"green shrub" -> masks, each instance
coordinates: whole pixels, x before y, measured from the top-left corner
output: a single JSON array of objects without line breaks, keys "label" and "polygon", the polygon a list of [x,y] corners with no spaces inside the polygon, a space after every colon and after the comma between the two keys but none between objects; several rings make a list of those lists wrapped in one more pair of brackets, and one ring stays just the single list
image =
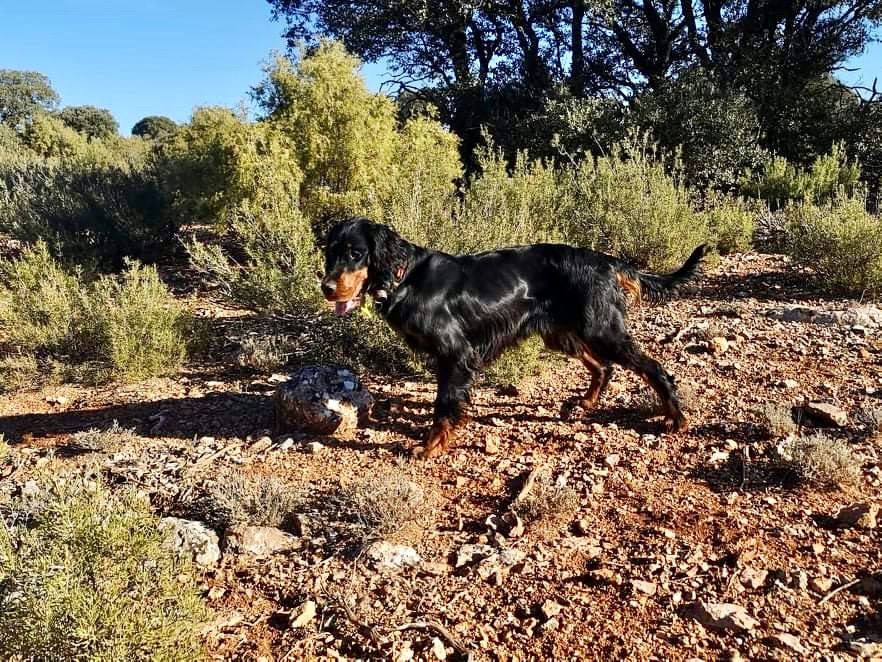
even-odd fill
[{"label": "green shrub", "polygon": [[35,386],[39,381],[39,369],[36,356],[27,352],[14,351],[0,359],[0,393],[11,392]]},{"label": "green shrub", "polygon": [[0,260],[0,332],[5,341],[26,351],[42,350],[68,352],[77,350],[82,329],[77,327],[82,318],[84,293],[77,277],[64,271],[51,256],[45,243],[40,242],[14,260]]},{"label": "green shrub", "polygon": [[297,164],[303,174],[300,207],[309,219],[324,229],[329,221],[340,216],[362,213],[377,217],[381,216],[379,204],[387,187],[393,182],[396,116],[394,103],[385,95],[371,93],[358,72],[359,62],[338,43],[324,42],[313,51],[301,54],[296,63],[279,56],[268,68],[266,80],[255,88],[254,95],[264,110],[269,123],[288,138]]},{"label": "green shrub", "polygon": [[709,191],[701,202],[699,215],[716,245],[717,251],[722,255],[750,250],[753,235],[759,210],[753,205],[741,198],[734,198]]},{"label": "green shrub", "polygon": [[44,158],[34,155],[4,155],[0,152],[0,231],[25,242],[46,241],[54,255],[92,266],[119,268],[125,256],[152,259],[168,249],[177,229],[176,220],[170,212],[169,201],[161,189],[155,171],[140,158],[119,153],[113,162],[104,163],[88,158]]},{"label": "green shrub", "polygon": [[131,493],[113,494],[104,487],[74,479],[49,481],[38,495],[12,503],[7,526],[0,525],[0,654],[9,659],[120,660],[125,659],[190,660],[204,657],[198,631],[209,615],[200,599],[192,566],[167,549],[156,518],[150,512],[144,500]]},{"label": "green shrub", "polygon": [[658,271],[666,271],[678,267],[697,245],[709,240],[710,234],[705,219],[693,212],[689,192],[676,176],[666,173],[665,164],[656,158],[649,146],[632,141],[608,156],[587,160],[571,171],[571,212],[566,221],[566,237],[571,243],[612,253],[640,267]]},{"label": "green shrub", "polygon": [[849,161],[842,145],[835,145],[830,154],[819,156],[808,170],[799,167],[778,156],[768,159],[757,175],[748,171],[742,180],[740,186],[744,195],[761,199],[770,204],[774,209],[787,206],[790,201],[810,202],[816,204],[831,200],[843,193],[850,196],[857,192],[860,175],[860,165]]},{"label": "green shrub", "polygon": [[162,284],[154,268],[131,263],[121,277],[103,276],[93,283],[86,283],[82,278],[64,271],[49,254],[45,244],[39,243],[15,260],[0,260],[0,331],[3,341],[13,349],[49,355],[65,361],[104,367],[114,378],[133,380],[169,373],[178,368],[186,352],[186,336],[192,319]]},{"label": "green shrub", "polygon": [[537,335],[528,339],[517,346],[506,351],[492,364],[486,369],[485,376],[489,383],[500,385],[518,385],[528,377],[540,374],[547,363],[548,357],[543,355],[544,343]]},{"label": "green shrub", "polygon": [[882,219],[866,212],[862,198],[840,199],[821,207],[810,203],[791,206],[787,212],[787,251],[796,263],[814,271],[825,288],[836,290],[841,290],[857,294],[882,288]]},{"label": "green shrub", "polygon": [[189,316],[160,280],[155,268],[132,264],[120,278],[105,276],[95,283],[90,296],[88,314],[95,322],[96,354],[111,366],[115,378],[126,381],[137,381],[150,377],[174,373],[180,366],[186,355],[186,334],[190,320]]}]

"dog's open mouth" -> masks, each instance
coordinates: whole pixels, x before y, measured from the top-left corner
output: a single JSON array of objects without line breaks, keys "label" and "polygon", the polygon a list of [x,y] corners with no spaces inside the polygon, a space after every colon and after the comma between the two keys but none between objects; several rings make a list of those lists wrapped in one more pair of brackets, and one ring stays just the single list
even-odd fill
[{"label": "dog's open mouth", "polygon": [[339,301],[335,302],[335,314],[341,317],[348,315],[353,310],[359,307],[361,303],[361,295],[359,294],[346,301]]}]

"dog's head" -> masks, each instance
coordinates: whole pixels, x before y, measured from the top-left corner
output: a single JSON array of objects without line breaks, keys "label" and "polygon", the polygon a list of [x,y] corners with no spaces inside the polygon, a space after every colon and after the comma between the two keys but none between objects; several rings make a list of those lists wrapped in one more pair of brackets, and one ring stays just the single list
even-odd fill
[{"label": "dog's head", "polygon": [[386,286],[390,273],[407,259],[405,244],[397,233],[387,226],[375,223],[363,218],[351,218],[338,223],[329,230],[325,252],[325,273],[321,283],[322,292],[326,299],[336,303],[335,312],[339,315],[346,315],[360,305],[363,295]]}]

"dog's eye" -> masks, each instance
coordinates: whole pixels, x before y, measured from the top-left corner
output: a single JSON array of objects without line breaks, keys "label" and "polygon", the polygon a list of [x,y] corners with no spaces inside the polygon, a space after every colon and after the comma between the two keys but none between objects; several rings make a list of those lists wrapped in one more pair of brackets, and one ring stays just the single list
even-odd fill
[{"label": "dog's eye", "polygon": [[350,248],[349,250],[349,254],[351,258],[356,260],[360,259],[364,255],[363,251],[354,248]]}]

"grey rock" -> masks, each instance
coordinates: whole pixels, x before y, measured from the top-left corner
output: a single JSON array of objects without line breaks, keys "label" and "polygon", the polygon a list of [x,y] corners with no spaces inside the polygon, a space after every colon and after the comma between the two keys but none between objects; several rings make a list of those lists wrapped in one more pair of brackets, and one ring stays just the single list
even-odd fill
[{"label": "grey rock", "polygon": [[221,555],[217,534],[200,522],[173,517],[167,517],[160,520],[159,528],[166,534],[168,547],[183,556],[192,558],[196,563],[202,566],[211,566],[218,562]]},{"label": "grey rock", "polygon": [[455,567],[459,568],[481,559],[484,559],[494,554],[494,548],[485,544],[465,544],[458,549]]},{"label": "grey rock", "polygon": [[846,411],[830,403],[818,402],[809,402],[804,408],[806,413],[816,420],[827,425],[842,427],[848,425],[848,415]]},{"label": "grey rock", "polygon": [[834,516],[837,525],[843,528],[853,528],[876,529],[880,506],[874,503],[855,503],[840,508]]},{"label": "grey rock", "polygon": [[770,645],[780,648],[788,649],[792,651],[803,655],[808,653],[808,651],[802,644],[799,638],[789,633],[777,633],[768,638]]},{"label": "grey rock", "polygon": [[408,567],[416,567],[423,561],[414,548],[409,546],[394,544],[384,541],[378,541],[370,545],[365,552],[367,558],[376,570],[399,570]]}]

